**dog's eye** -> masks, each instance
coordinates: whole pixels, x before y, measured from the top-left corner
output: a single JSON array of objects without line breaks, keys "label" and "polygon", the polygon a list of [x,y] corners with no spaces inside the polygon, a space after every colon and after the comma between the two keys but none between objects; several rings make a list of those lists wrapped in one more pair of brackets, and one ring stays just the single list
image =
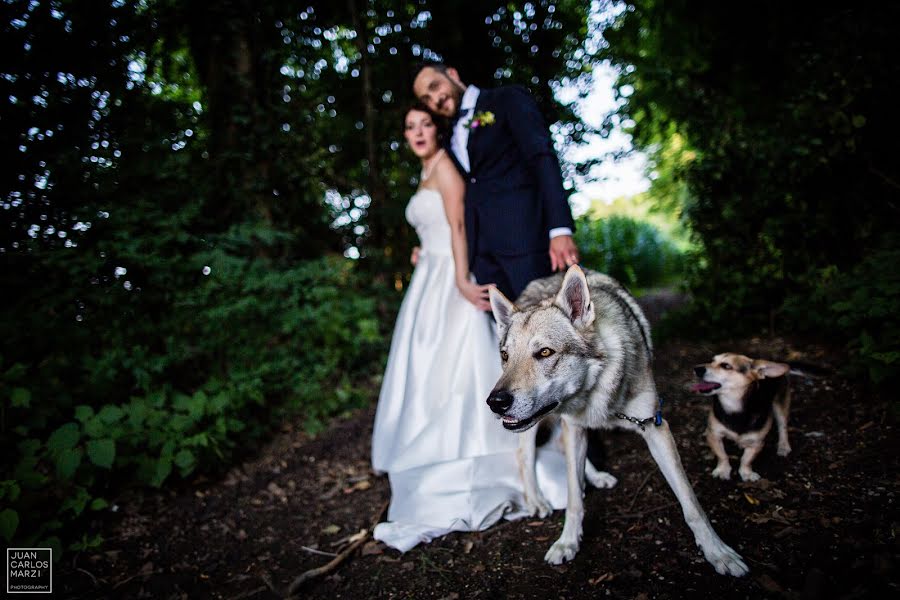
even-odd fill
[{"label": "dog's eye", "polygon": [[505,351],[501,351],[501,357],[502,361],[506,362],[508,359],[508,353]]},{"label": "dog's eye", "polygon": [[723,369],[730,370],[732,369],[732,366],[730,364],[726,363],[721,363],[720,365]]},{"label": "dog's eye", "polygon": [[552,349],[544,347],[536,354],[536,357],[541,358],[546,358],[551,356],[555,353]]}]

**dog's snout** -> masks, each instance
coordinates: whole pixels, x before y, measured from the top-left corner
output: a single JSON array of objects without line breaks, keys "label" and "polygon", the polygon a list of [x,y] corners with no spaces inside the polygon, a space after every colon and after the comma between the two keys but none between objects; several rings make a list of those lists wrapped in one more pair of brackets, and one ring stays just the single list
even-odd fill
[{"label": "dog's snout", "polygon": [[695,373],[698,377],[702,377],[705,373],[706,371],[706,367],[701,365],[699,365],[694,367],[694,371]]},{"label": "dog's snout", "polygon": [[498,391],[493,391],[487,399],[487,403],[492,411],[498,414],[503,414],[512,406],[514,399],[512,394],[505,390],[500,390]]}]

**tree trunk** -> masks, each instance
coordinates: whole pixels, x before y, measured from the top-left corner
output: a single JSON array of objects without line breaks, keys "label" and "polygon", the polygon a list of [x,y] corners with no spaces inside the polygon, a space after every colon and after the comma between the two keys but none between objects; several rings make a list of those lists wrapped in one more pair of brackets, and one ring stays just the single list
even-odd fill
[{"label": "tree trunk", "polygon": [[376,117],[371,64],[367,47],[369,38],[366,24],[361,22],[359,9],[357,3],[361,0],[347,0],[352,26],[356,32],[355,43],[361,58],[362,100],[364,118],[366,153],[368,164],[368,177],[367,190],[371,200],[369,211],[370,248],[384,248],[386,228],[381,215],[385,212],[378,209],[384,206],[386,194],[380,173],[376,139]]}]

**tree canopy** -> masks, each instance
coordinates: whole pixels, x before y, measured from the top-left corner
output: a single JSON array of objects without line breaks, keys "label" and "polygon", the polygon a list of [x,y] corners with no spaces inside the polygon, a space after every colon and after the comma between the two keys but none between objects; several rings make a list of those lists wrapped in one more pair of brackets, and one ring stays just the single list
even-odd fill
[{"label": "tree canopy", "polygon": [[5,537],[59,545],[62,525],[105,505],[104,496],[126,483],[161,485],[172,475],[225,464],[233,452],[246,448],[284,414],[299,414],[312,430],[328,416],[368,401],[386,359],[389,330],[409,268],[410,232],[401,213],[415,185],[418,164],[402,145],[402,115],[411,101],[411,65],[423,59],[445,59],[470,81],[488,86],[512,81],[529,87],[563,138],[576,143],[586,130],[577,115],[554,99],[553,90],[564,82],[584,86],[593,59],[585,44],[591,22],[587,5],[564,0],[511,3],[354,0],[327,2],[156,0],[98,2],[8,0],[0,4],[0,92],[2,145],[2,317],[0,449],[10,458],[0,479],[0,531]]},{"label": "tree canopy", "polygon": [[822,5],[768,2],[750,4],[649,0],[629,2],[604,34],[608,44],[599,54],[620,69],[617,89],[623,105],[607,124],[620,122],[631,129],[636,145],[649,153],[653,166],[653,193],[662,204],[675,205],[689,223],[700,246],[689,281],[695,302],[692,323],[733,329],[764,324],[785,330],[807,330],[850,345],[858,364],[877,382],[896,375],[900,369],[900,320],[897,316],[900,273],[894,266],[900,256],[900,180],[893,150],[900,129],[897,86],[900,67],[887,50],[893,43],[898,7],[884,4]]}]

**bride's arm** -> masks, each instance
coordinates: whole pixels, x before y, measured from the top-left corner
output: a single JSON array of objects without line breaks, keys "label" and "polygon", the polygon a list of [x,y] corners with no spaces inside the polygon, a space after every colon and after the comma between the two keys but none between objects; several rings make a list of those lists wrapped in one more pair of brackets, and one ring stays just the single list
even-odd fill
[{"label": "bride's arm", "polygon": [[465,298],[481,310],[490,310],[489,289],[492,284],[480,285],[472,282],[469,277],[468,253],[464,217],[464,205],[465,185],[463,180],[449,160],[440,160],[435,166],[435,171],[437,186],[442,198],[446,215],[451,229],[451,244],[454,261],[456,285]]}]

